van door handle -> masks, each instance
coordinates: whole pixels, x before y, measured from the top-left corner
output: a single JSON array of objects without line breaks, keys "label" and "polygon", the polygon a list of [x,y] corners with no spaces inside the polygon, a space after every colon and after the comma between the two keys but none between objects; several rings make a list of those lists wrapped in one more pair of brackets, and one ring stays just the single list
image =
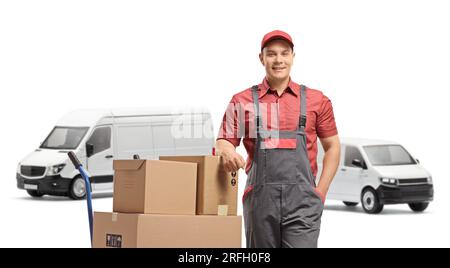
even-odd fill
[{"label": "van door handle", "polygon": [[106,155],[105,158],[110,159],[108,158],[113,158],[113,155]]},{"label": "van door handle", "polygon": [[341,171],[346,171],[346,169],[345,168],[341,168]]}]

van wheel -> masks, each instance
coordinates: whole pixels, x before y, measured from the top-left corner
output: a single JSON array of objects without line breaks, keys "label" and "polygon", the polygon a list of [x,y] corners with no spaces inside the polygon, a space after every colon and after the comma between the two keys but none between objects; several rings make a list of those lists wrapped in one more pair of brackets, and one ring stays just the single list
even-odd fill
[{"label": "van wheel", "polygon": [[358,205],[358,203],[354,202],[348,202],[344,201],[343,203],[347,206],[350,207],[354,207]]},{"label": "van wheel", "polygon": [[366,188],[363,192],[361,196],[361,200],[362,206],[365,212],[369,214],[376,214],[380,213],[383,209],[384,205],[380,204],[378,196],[376,192],[376,191],[371,188]]},{"label": "van wheel", "polygon": [[70,186],[69,193],[69,197],[72,199],[77,200],[84,199],[86,195],[86,188],[84,179],[80,177],[76,177],[72,182]]},{"label": "van wheel", "polygon": [[429,203],[427,202],[424,202],[420,203],[410,203],[408,204],[411,210],[413,210],[415,212],[423,212],[428,207]]},{"label": "van wheel", "polygon": [[30,196],[35,197],[43,197],[41,196],[45,195],[40,192],[36,190],[27,190],[27,192]]}]

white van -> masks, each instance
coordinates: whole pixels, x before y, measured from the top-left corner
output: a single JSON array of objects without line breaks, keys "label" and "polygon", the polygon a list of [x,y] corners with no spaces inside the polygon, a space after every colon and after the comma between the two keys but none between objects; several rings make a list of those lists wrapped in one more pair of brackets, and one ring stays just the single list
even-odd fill
[{"label": "white van", "polygon": [[112,191],[113,185],[113,159],[132,159],[136,155],[143,159],[156,159],[160,156],[181,155],[211,155],[214,144],[214,136],[210,113],[203,109],[193,109],[182,112],[178,112],[171,109],[125,110],[79,110],[69,113],[59,121],[40,147],[24,158],[17,167],[17,188],[26,190],[32,197],[40,197],[45,194],[68,196],[73,199],[83,199],[86,193],[84,181],[69,159],[67,153],[73,151],[90,174],[93,192]]},{"label": "white van", "polygon": [[[403,146],[394,142],[375,140],[351,138],[341,138],[341,158],[339,166],[326,198],[343,201],[346,206],[356,206],[360,201],[365,212],[372,214],[381,213],[385,204],[399,204],[406,203],[413,211],[421,212],[426,209],[434,194],[432,176],[425,168],[420,165],[418,160],[413,158]],[[322,169],[323,151],[322,146],[319,145],[318,159],[319,175]]]}]

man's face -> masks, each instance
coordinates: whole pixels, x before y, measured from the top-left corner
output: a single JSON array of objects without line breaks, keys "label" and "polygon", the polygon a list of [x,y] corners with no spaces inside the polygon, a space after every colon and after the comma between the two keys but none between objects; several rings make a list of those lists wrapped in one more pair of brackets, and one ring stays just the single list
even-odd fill
[{"label": "man's face", "polygon": [[274,40],[267,44],[267,45],[259,55],[261,63],[262,63],[266,70],[266,75],[269,80],[283,80],[289,78],[291,68],[295,55],[290,46],[289,43],[283,40]]}]

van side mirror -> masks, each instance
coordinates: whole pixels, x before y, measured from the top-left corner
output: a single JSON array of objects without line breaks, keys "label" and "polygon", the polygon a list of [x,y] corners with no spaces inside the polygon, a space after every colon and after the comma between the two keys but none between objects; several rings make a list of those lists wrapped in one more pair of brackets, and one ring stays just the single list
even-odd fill
[{"label": "van side mirror", "polygon": [[94,145],[90,143],[86,143],[86,155],[88,158],[94,154]]},{"label": "van side mirror", "polygon": [[416,161],[419,165],[420,163],[419,159],[416,159]]},{"label": "van side mirror", "polygon": [[365,163],[361,162],[361,160],[357,159],[353,159],[352,161],[352,165],[363,169],[367,169],[367,166],[366,168]]}]

